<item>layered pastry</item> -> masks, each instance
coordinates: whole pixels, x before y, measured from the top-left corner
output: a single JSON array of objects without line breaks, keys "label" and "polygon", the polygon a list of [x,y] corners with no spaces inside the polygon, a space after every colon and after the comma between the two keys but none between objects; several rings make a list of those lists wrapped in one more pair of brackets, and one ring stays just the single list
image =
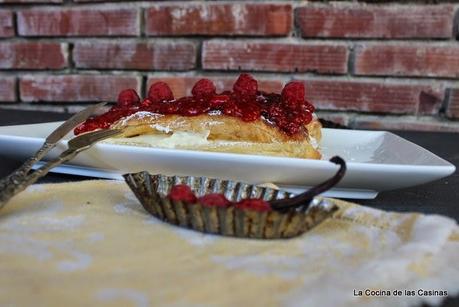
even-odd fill
[{"label": "layered pastry", "polygon": [[257,81],[249,74],[241,74],[233,86],[233,90],[217,93],[215,85],[208,79],[200,79],[192,88],[192,95],[176,99],[168,85],[162,81],[152,84],[145,99],[141,100],[134,89],[123,90],[119,95],[117,104],[104,114],[90,118],[74,130],[75,135],[98,129],[115,128],[123,128],[123,133],[106,141],[111,143],[140,146],[235,153],[320,159],[319,144],[321,137],[321,125],[314,113],[314,107],[305,98],[305,88],[302,82],[291,82],[286,85],[280,94],[259,91]]}]

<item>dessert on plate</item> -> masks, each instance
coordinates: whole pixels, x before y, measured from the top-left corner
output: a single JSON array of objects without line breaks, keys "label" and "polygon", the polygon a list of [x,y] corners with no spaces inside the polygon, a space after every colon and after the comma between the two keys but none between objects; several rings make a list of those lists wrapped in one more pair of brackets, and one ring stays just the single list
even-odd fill
[{"label": "dessert on plate", "polygon": [[314,113],[314,108],[305,98],[304,85],[300,82],[291,82],[285,85],[281,93],[268,93],[258,90],[257,80],[247,74],[241,74],[234,84],[232,91],[217,92],[214,84],[209,79],[201,79],[194,85],[191,96],[175,98],[167,83],[161,82],[152,84],[145,99],[141,100],[138,94],[132,89],[123,90],[119,95],[117,104],[104,114],[90,118],[74,130],[75,135],[98,129],[123,128],[123,133],[106,141],[110,143],[139,146],[236,153],[303,158],[320,159],[319,144],[321,136],[321,125]]}]

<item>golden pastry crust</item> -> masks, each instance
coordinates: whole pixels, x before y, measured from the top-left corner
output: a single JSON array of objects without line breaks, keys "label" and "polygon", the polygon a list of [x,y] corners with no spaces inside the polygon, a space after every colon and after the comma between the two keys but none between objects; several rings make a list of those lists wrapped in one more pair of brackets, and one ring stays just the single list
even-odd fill
[{"label": "golden pastry crust", "polygon": [[206,144],[183,145],[179,144],[174,148],[222,152],[253,154],[302,158],[320,159],[321,155],[314,145],[321,140],[321,124],[317,119],[313,119],[309,124],[304,126],[304,131],[292,137],[284,133],[276,127],[269,124],[261,119],[251,122],[245,122],[238,118],[229,116],[207,114],[190,117],[175,115],[163,115],[145,112],[140,112],[116,122],[111,128],[123,128],[124,132],[116,138],[124,138],[116,143],[129,143],[125,138],[131,138],[138,135],[159,134],[171,134],[175,132],[189,132],[199,134],[208,134]]},{"label": "golden pastry crust", "polygon": [[260,155],[286,157],[297,158],[320,159],[321,155],[319,151],[313,147],[310,143],[303,141],[304,142],[266,143],[235,142],[231,144],[218,142],[209,142],[209,144],[201,145],[195,145],[191,148],[185,146],[182,148],[178,146],[175,148],[181,149],[188,149],[218,152],[220,152]]}]

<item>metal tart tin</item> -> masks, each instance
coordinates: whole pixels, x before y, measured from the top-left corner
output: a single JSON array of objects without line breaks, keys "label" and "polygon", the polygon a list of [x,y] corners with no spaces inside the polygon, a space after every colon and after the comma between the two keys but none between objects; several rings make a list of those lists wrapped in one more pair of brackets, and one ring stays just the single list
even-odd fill
[{"label": "metal tart tin", "polygon": [[187,176],[169,176],[158,174],[152,175],[145,171],[144,172],[125,174],[124,177],[127,183],[142,205],[150,214],[162,220],[175,225],[207,233],[246,238],[269,239],[291,238],[302,234],[319,224],[334,213],[339,208],[329,200],[320,198],[314,198],[310,205],[305,208],[290,209],[283,211],[274,210],[262,212],[249,209],[240,209],[233,206],[227,207],[206,206],[199,203],[189,203],[181,201],[171,201],[167,196],[173,186],[179,184],[187,184],[198,197],[211,193],[223,193],[229,201],[235,202],[247,198],[261,198],[267,201],[295,196],[288,192],[272,188],[229,180],[225,180],[205,177]]}]

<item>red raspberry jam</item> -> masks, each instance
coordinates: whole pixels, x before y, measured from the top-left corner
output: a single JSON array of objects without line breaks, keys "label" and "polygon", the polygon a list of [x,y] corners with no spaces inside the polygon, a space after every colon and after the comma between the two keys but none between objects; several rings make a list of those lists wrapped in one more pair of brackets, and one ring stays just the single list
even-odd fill
[{"label": "red raspberry jam", "polygon": [[103,129],[107,128],[120,119],[140,111],[163,114],[178,114],[184,116],[195,116],[209,113],[214,114],[218,111],[225,115],[239,118],[244,121],[249,122],[255,121],[261,118],[271,125],[275,126],[288,135],[294,135],[301,132],[304,126],[311,121],[314,108],[305,98],[305,89],[303,83],[294,81],[287,84],[281,94],[259,91],[257,81],[251,76],[247,74],[241,74],[233,87],[233,91],[216,92],[215,86],[209,79],[200,79],[193,88],[191,96],[175,99],[171,90],[167,84],[163,82],[154,83],[149,89],[147,98],[141,100],[134,89],[125,90],[120,93],[117,104],[104,114],[89,119],[74,130],[75,135],[97,129]]},{"label": "red raspberry jam", "polygon": [[182,201],[190,203],[194,203],[199,202],[204,206],[211,207],[213,206],[218,207],[228,207],[234,205],[236,208],[254,210],[260,212],[265,212],[271,210],[270,204],[262,199],[256,198],[252,198],[244,199],[235,204],[228,200],[223,194],[219,193],[215,193],[207,194],[198,198],[196,196],[193,192],[190,187],[184,184],[179,184],[172,187],[167,197],[173,201]]},{"label": "red raspberry jam", "polygon": [[244,199],[242,200],[236,204],[236,208],[243,209],[247,209],[254,210],[260,212],[264,212],[272,210],[269,204],[269,203],[261,199]]},{"label": "red raspberry jam", "polygon": [[173,201],[182,201],[192,203],[196,203],[197,199],[190,187],[184,184],[180,184],[172,187],[170,192],[168,195],[169,199]]},{"label": "red raspberry jam", "polygon": [[198,200],[202,205],[210,207],[212,206],[221,207],[227,207],[231,205],[231,203],[223,194],[217,193],[211,193],[213,194],[208,194],[201,197]]}]

